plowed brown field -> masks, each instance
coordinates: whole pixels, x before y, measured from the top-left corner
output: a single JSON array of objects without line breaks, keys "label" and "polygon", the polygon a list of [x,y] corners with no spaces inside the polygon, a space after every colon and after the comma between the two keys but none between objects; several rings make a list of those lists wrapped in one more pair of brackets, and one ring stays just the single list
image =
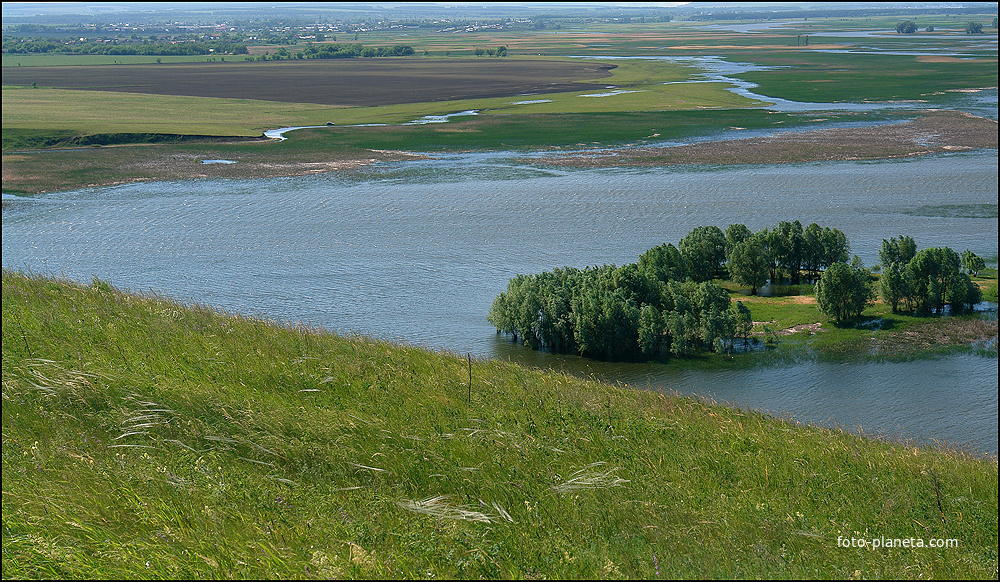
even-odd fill
[{"label": "plowed brown field", "polygon": [[2,69],[2,84],[7,85],[32,85],[60,88],[170,95],[249,99],[284,102],[353,106],[371,106],[594,89],[604,84],[575,82],[608,76],[614,65],[560,61],[505,59],[359,59],[262,62],[79,66],[65,67],[7,67]]}]

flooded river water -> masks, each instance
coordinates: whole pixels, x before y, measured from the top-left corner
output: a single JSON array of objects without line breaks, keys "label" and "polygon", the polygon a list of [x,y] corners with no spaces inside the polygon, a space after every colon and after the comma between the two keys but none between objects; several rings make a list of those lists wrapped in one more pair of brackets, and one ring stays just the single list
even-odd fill
[{"label": "flooded river water", "polygon": [[997,359],[969,356],[900,364],[827,364],[808,362],[789,367],[723,372],[676,372],[657,365],[604,365],[531,352],[500,339],[484,318],[491,302],[512,276],[563,267],[630,263],[651,246],[679,240],[696,226],[740,222],[755,230],[789,219],[839,228],[849,236],[853,252],[872,265],[883,237],[911,235],[920,247],[945,246],[989,256],[997,255],[997,155],[991,151],[878,162],[829,162],[796,165],[636,169],[552,169],[514,162],[514,154],[454,154],[427,160],[373,166],[354,174],[251,180],[204,180],[134,184],[45,195],[29,200],[7,198],[3,218],[3,266],[89,282],[95,275],[125,289],[147,290],[241,312],[485,357],[512,358],[536,365],[567,368],[642,387],[703,395],[801,420],[914,438],[922,442],[939,439],[985,453],[997,453]]}]

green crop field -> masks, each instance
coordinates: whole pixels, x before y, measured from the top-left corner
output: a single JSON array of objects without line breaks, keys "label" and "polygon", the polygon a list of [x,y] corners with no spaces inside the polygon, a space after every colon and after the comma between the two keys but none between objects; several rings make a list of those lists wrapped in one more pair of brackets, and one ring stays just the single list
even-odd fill
[{"label": "green crop field", "polygon": [[338,108],[331,106],[264,101],[93,91],[4,86],[3,91],[3,124],[5,129],[18,128],[38,130],[68,130],[81,134],[106,133],[154,133],[233,136],[259,136],[266,129],[277,127],[324,124]]}]

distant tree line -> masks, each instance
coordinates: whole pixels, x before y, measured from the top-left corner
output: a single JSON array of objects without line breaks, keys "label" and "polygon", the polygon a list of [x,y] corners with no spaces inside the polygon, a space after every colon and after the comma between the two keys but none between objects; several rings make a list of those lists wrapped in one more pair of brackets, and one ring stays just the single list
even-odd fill
[{"label": "distant tree line", "polygon": [[361,44],[341,43],[318,45],[310,44],[301,51],[302,58],[309,59],[327,59],[369,57],[388,57],[413,55],[415,51],[410,45],[395,45],[388,47],[366,47]]},{"label": "distant tree line", "polygon": [[3,41],[3,51],[12,54],[53,53],[66,54],[111,55],[179,56],[217,54],[247,54],[247,45],[221,41],[172,43],[168,42],[90,42],[67,44],[57,40],[39,40],[24,42],[13,39]]},{"label": "distant tree line", "polygon": [[[777,19],[784,20],[816,18],[850,18],[923,14],[936,15],[946,12],[950,15],[967,14],[980,14],[985,11],[981,5],[970,4],[969,6],[949,6],[946,11],[939,7],[893,7],[889,5],[881,7],[851,8],[814,8],[793,10],[775,9],[764,5],[760,10],[728,9],[713,8],[711,12],[703,11],[681,16],[677,20],[768,20]],[[697,7],[697,4],[690,4],[689,7]]]},{"label": "distant tree line", "polygon": [[[897,33],[906,34],[911,34],[916,32],[918,28],[916,23],[910,20],[906,20],[898,23],[895,28]],[[982,34],[983,30],[983,26],[980,22],[971,21],[964,24],[964,31],[968,34]],[[934,26],[928,26],[926,29],[927,32],[934,32]]]},{"label": "distant tree line", "polygon": [[492,48],[474,47],[474,54],[478,57],[485,55],[492,57],[504,57],[508,56],[507,50],[507,46],[500,46],[494,49]]}]

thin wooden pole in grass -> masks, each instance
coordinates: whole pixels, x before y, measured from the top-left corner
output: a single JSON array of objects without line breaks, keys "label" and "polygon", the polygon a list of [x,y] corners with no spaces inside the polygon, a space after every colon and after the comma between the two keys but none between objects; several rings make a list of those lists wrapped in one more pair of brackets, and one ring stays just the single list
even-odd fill
[{"label": "thin wooden pole in grass", "polygon": [[14,320],[21,332],[22,340],[28,353],[29,357],[33,359],[33,354],[30,348],[30,346],[27,340],[26,333],[24,329],[21,325],[19,321]]},{"label": "thin wooden pole in grass", "polygon": [[932,469],[930,473],[935,491],[936,495],[937,504],[942,520],[946,519],[943,509],[942,501],[941,496],[940,484],[935,471]]},{"label": "thin wooden pole in grass", "polygon": [[469,376],[468,387],[468,403],[471,404],[472,377],[472,362],[471,353],[467,353],[468,372]]}]

